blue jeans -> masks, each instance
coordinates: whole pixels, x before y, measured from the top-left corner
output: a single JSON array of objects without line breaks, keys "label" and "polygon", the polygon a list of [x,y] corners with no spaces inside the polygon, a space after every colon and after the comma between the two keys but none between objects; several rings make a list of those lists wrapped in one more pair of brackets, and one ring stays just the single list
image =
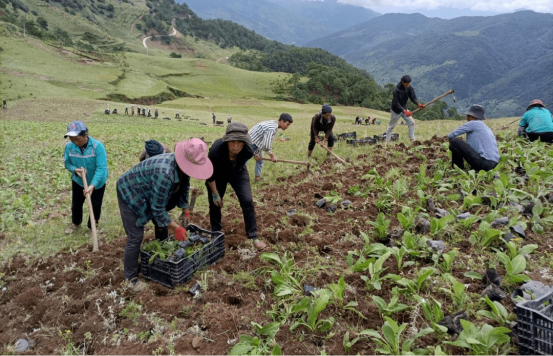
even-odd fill
[{"label": "blue jeans", "polygon": [[[254,172],[256,177],[261,177],[262,172],[264,163],[263,159],[258,161],[255,161],[255,168]],[[259,155],[262,159],[264,157],[263,152],[262,150]],[[257,148],[257,147],[254,143],[254,152]],[[246,166],[249,162],[249,161],[246,164]]]}]

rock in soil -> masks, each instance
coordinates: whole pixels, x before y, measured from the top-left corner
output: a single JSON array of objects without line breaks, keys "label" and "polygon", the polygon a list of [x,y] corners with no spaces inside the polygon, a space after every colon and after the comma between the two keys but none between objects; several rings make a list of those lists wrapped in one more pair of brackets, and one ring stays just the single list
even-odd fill
[{"label": "rock in soil", "polygon": [[502,217],[495,220],[491,223],[491,226],[494,228],[501,225],[505,225],[509,223],[509,218],[507,217]]},{"label": "rock in soil", "polygon": [[496,286],[500,287],[502,283],[502,279],[500,275],[498,273],[496,269],[488,268],[482,274],[482,285],[486,287],[491,284],[495,284]]},{"label": "rock in soil", "polygon": [[460,220],[464,220],[470,217],[471,216],[470,212],[466,212],[461,214],[460,213],[457,217],[458,222]]},{"label": "rock in soil", "polygon": [[435,210],[435,216],[438,218],[442,218],[448,215],[450,215],[450,213],[443,209],[438,208],[436,209]]},{"label": "rock in soil", "polygon": [[429,232],[430,232],[430,223],[427,219],[423,218],[419,218],[416,223],[415,230],[417,234],[425,234]]},{"label": "rock in soil", "polygon": [[198,349],[202,346],[203,342],[203,338],[199,337],[194,337],[192,340],[192,346],[194,349]]},{"label": "rock in soil", "polygon": [[522,238],[526,238],[524,228],[523,229],[522,225],[515,225],[517,226],[512,226],[510,229],[512,232],[516,234]]},{"label": "rock in soil", "polygon": [[428,198],[426,201],[426,209],[428,213],[434,213],[436,209],[435,206],[434,200],[432,198]]},{"label": "rock in soil", "polygon": [[433,249],[434,251],[440,253],[438,254],[442,254],[444,251],[446,246],[444,241],[438,240],[427,240],[427,246]]},{"label": "rock in soil", "polygon": [[493,301],[500,301],[506,297],[506,294],[500,287],[493,283],[490,283],[484,290],[481,294],[481,297],[484,297],[486,294],[490,300]]}]

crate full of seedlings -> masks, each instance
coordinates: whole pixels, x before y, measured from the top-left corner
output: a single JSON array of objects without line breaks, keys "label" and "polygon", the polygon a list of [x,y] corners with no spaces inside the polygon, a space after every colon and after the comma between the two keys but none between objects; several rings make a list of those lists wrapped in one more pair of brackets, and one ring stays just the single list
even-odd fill
[{"label": "crate full of seedlings", "polygon": [[192,277],[196,271],[214,264],[224,256],[225,252],[225,241],[223,232],[212,232],[191,224],[186,228],[188,232],[188,236],[187,240],[178,242],[171,236],[164,241],[154,240],[144,245],[140,252],[141,268],[141,272],[143,277],[159,283],[170,288],[187,283]]},{"label": "crate full of seedlings", "polygon": [[336,140],[339,141],[350,139],[356,139],[357,137],[356,132],[349,132],[351,133],[346,133],[336,134]]},{"label": "crate full of seedlings", "polygon": [[368,137],[364,137],[366,138],[348,140],[346,141],[348,145],[357,146],[366,145],[370,145],[378,143],[376,142],[378,141],[374,138]]},{"label": "crate full of seedlings", "polygon": [[534,300],[527,300],[516,305],[517,325],[516,329],[518,337],[519,351],[521,355],[553,355],[553,292],[544,295]]},{"label": "crate full of seedlings", "polygon": [[[383,135],[375,135],[372,137],[378,141],[385,141],[386,139],[386,133],[381,134]],[[390,137],[391,142],[392,141],[396,141],[399,140],[399,133],[392,133]]]}]

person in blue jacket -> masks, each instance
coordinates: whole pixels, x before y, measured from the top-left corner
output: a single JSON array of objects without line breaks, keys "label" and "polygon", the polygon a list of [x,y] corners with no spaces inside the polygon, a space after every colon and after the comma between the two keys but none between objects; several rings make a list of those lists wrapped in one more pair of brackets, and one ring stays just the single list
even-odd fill
[{"label": "person in blue jacket", "polygon": [[[100,218],[105,187],[108,176],[107,159],[105,147],[101,142],[89,136],[87,126],[81,121],[74,121],[69,124],[67,128],[67,132],[64,137],[69,137],[71,142],[67,142],[65,146],[64,159],[66,168],[72,175],[72,222],[65,231],[65,234],[71,234],[81,225],[83,213],[83,206],[87,194],[90,194],[95,219],[97,225]],[[83,172],[83,167],[86,171],[86,176],[88,187],[85,191],[82,178]],[[88,228],[91,229],[91,222],[89,217],[88,224]]]},{"label": "person in blue jacket", "polygon": [[531,101],[526,110],[525,114],[523,115],[519,124],[518,131],[519,136],[521,136],[525,133],[530,141],[535,141],[539,139],[543,142],[553,143],[553,121],[551,112],[546,107],[541,100],[535,100]]}]

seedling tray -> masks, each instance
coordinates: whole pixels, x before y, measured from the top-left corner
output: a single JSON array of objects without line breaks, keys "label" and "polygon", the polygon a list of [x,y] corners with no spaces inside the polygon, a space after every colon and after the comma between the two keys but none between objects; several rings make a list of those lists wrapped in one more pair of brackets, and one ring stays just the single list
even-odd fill
[{"label": "seedling tray", "polygon": [[517,325],[517,333],[519,341],[519,353],[522,355],[549,355],[553,354],[553,291],[535,300],[530,300],[522,302],[516,305]]},{"label": "seedling tray", "polygon": [[157,258],[149,265],[149,261],[151,254],[142,250],[140,251],[141,267],[141,272],[143,277],[159,283],[169,288],[173,288],[177,285],[185,284],[191,279],[195,272],[205,267],[213,265],[225,255],[225,241],[223,232],[214,232],[203,229],[195,225],[190,224],[187,228],[189,235],[195,235],[207,242],[201,249],[188,256],[176,261],[164,261]]}]

